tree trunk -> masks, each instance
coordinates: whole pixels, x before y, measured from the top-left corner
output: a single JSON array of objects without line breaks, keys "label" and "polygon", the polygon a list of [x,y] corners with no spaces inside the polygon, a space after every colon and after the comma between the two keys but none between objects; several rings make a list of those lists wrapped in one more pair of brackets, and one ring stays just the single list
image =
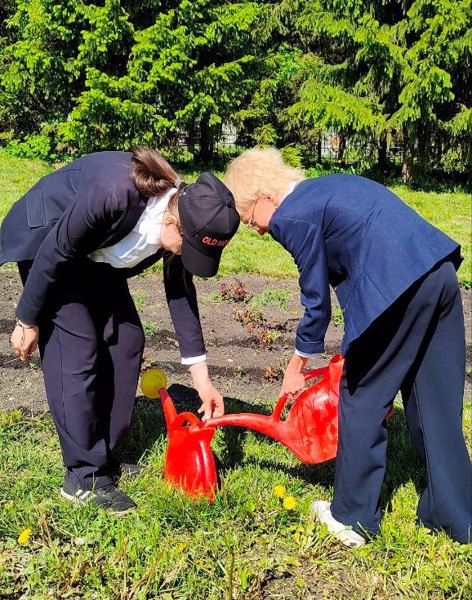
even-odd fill
[{"label": "tree trunk", "polygon": [[187,134],[187,145],[188,151],[193,155],[191,156],[195,157],[195,151],[196,139],[197,131],[193,122],[192,125],[188,127]]},{"label": "tree trunk", "polygon": [[211,161],[212,156],[212,152],[211,133],[209,123],[209,116],[204,116],[200,122],[200,143],[199,160],[205,164]]},{"label": "tree trunk", "polygon": [[379,171],[383,173],[387,173],[389,167],[387,157],[387,136],[383,133],[380,138],[377,146],[378,154],[377,164]]},{"label": "tree trunk", "polygon": [[322,163],[322,135],[320,134],[317,139],[316,145],[317,159],[317,163],[320,164]]},{"label": "tree trunk", "polygon": [[401,176],[404,183],[408,183],[410,181],[413,162],[412,149],[410,140],[408,135],[404,130],[403,137],[403,161],[401,171]]},{"label": "tree trunk", "polygon": [[340,133],[339,136],[339,143],[337,155],[337,161],[339,166],[344,168],[346,163],[345,162],[344,154],[346,147],[346,141],[347,143],[346,137],[344,133]]}]

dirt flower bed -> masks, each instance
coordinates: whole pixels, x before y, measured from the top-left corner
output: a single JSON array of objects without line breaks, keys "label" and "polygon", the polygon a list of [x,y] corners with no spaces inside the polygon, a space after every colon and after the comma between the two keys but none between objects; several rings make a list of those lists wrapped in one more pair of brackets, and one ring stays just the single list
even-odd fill
[{"label": "dirt flower bed", "polygon": [[[255,276],[245,276],[196,281],[202,323],[207,346],[209,367],[215,383],[225,397],[248,403],[262,403],[272,401],[277,397],[280,386],[282,369],[292,354],[296,327],[303,310],[300,304],[297,281],[293,279],[278,280]],[[15,268],[1,267],[0,275],[0,410],[21,408],[28,412],[43,413],[47,407],[38,354],[34,355],[30,363],[26,365],[15,359],[8,339],[14,325],[14,310],[22,288]],[[143,367],[158,367],[166,372],[173,395],[177,398],[193,397],[187,368],[181,365],[177,342],[168,311],[160,273],[152,273],[130,280],[130,287],[141,317],[146,336]],[[325,354],[317,356],[309,365],[314,367],[324,365],[332,355],[340,351],[342,335],[342,314],[333,295],[333,315],[325,341]],[[468,349],[466,375],[466,400],[471,400],[471,290],[462,289]]]}]

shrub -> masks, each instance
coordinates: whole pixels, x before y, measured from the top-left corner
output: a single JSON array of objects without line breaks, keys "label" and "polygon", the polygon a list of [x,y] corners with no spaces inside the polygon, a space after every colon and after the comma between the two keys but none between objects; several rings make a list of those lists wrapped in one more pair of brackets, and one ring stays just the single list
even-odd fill
[{"label": "shrub", "polygon": [[32,134],[25,137],[24,141],[12,140],[6,145],[6,151],[12,156],[23,158],[34,159],[49,160],[52,152],[50,137],[44,134]]}]

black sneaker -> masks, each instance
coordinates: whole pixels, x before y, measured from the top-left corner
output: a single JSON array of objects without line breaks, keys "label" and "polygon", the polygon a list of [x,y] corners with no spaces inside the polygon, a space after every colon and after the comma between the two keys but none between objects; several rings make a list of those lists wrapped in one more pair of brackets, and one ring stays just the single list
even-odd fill
[{"label": "black sneaker", "polygon": [[63,498],[80,505],[84,505],[91,502],[113,514],[119,515],[123,515],[136,508],[135,502],[112,483],[106,485],[102,487],[89,490],[82,489],[75,485],[65,478],[63,484],[60,494]]}]

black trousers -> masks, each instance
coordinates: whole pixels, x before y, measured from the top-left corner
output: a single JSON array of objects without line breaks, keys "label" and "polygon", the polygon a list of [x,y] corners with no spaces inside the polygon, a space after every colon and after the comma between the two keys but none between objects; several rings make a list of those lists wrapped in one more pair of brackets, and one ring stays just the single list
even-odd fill
[{"label": "black trousers", "polygon": [[472,467],[463,434],[462,415],[465,368],[465,343],[463,310],[457,278],[452,262],[445,262],[414,285],[387,310],[347,351],[341,385],[339,416],[339,438],[332,514],[339,521],[359,531],[378,533],[380,520],[379,496],[385,472],[387,439],[385,417],[397,392],[401,391],[408,427],[413,445],[426,464],[427,486],[421,495],[417,511],[418,518],[427,528],[444,530],[455,540],[466,544],[472,540]]},{"label": "black trousers", "polygon": [[[72,480],[84,490],[110,483],[119,466],[112,452],[129,427],[133,410],[144,344],[144,333],[125,278],[116,270],[107,265],[86,260],[69,265],[48,301],[48,307],[39,324],[39,348],[48,403],[59,437],[64,463]],[[19,263],[20,275],[25,282],[30,264]]]}]

